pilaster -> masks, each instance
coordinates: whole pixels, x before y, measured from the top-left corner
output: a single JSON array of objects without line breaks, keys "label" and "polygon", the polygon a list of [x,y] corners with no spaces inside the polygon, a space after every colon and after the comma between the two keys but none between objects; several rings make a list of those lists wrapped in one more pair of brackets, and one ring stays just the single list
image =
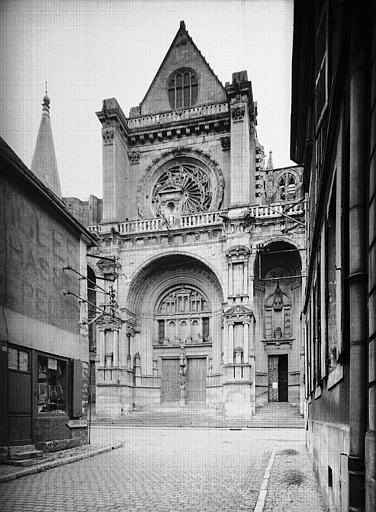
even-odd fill
[{"label": "pilaster", "polygon": [[120,221],[124,221],[128,216],[128,207],[129,203],[128,199],[127,182],[129,178],[129,170],[130,166],[128,154],[128,144],[127,140],[128,132],[127,121],[116,99],[112,98],[103,101],[103,108],[97,115],[102,125],[103,153],[103,222]]},{"label": "pilaster", "polygon": [[255,106],[253,100],[251,83],[248,79],[246,70],[241,72],[234,73],[232,77],[232,83],[226,83],[226,92],[230,110],[231,128],[231,138],[230,142],[231,150],[231,175],[230,206],[249,204],[254,191],[254,181],[255,157],[255,143],[250,139],[254,138],[254,131],[253,126],[255,119]]}]

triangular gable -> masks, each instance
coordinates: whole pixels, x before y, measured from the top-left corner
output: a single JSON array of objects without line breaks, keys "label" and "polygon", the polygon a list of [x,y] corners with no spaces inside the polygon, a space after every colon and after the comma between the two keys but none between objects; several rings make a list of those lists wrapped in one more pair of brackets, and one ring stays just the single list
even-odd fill
[{"label": "triangular gable", "polygon": [[224,88],[215,74],[198,49],[189,35],[185,27],[185,23],[182,21],[179,29],[164,59],[140,105],[140,112],[141,116],[165,112],[173,110],[169,101],[167,83],[170,76],[174,71],[180,68],[190,68],[194,70],[198,78],[198,91],[197,100],[195,106],[208,104],[226,101],[226,94]]}]

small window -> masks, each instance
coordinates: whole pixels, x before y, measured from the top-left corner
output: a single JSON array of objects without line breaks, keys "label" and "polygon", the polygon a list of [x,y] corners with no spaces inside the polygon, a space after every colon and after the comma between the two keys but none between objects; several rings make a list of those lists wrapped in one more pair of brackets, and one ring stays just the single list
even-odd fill
[{"label": "small window", "polygon": [[13,370],[17,370],[23,372],[30,372],[29,365],[29,352],[21,350],[12,347],[8,347],[8,368]]},{"label": "small window", "polygon": [[67,382],[67,365],[66,361],[44,356],[38,356],[38,413],[66,413]]},{"label": "small window", "polygon": [[181,70],[177,70],[168,81],[168,94],[171,107],[175,110],[183,108],[188,108],[194,105],[197,99],[198,87],[197,77],[193,71],[189,69],[185,69]]},{"label": "small window", "polygon": [[280,179],[278,184],[279,194],[280,200],[285,201],[290,201],[296,199],[296,181],[294,176],[289,173],[285,173]]}]

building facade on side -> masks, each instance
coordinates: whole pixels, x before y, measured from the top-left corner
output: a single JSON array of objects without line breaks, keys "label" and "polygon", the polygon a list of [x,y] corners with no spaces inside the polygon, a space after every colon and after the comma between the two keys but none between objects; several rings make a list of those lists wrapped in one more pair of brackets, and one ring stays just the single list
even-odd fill
[{"label": "building facade on side", "polygon": [[106,99],[97,115],[102,125],[104,198],[102,222],[88,228],[98,236],[97,248],[90,253],[94,256],[115,257],[118,264],[88,258],[96,278],[116,279],[110,286],[116,289],[116,321],[98,320],[96,341],[96,412],[98,416],[119,417],[134,408],[162,404],[186,405],[199,403],[218,408],[229,416],[251,417],[257,406],[270,401],[284,401],[300,405],[304,399],[303,370],[303,347],[300,326],[302,291],[305,269],[305,209],[301,167],[273,169],[271,154],[265,167],[263,149],[256,136],[257,107],[246,72],[233,73],[232,82],[223,87],[197,48],[182,22],[178,32],[142,102],[125,116],[115,98]]},{"label": "building facade on side", "polygon": [[303,320],[305,335],[306,371],[306,395],[308,403],[307,443],[323,493],[332,511],[376,511],[376,446],[375,442],[376,420],[376,322],[376,233],[375,229],[376,181],[376,7],[374,2],[295,2],[291,131],[291,159],[304,166],[304,182],[309,195],[307,279]]},{"label": "building facade on side", "polygon": [[89,354],[86,303],[79,304],[74,295],[64,295],[64,290],[86,298],[86,282],[78,279],[76,274],[63,269],[70,266],[85,276],[87,266],[86,255],[88,245],[96,244],[93,237],[67,210],[62,200],[49,120],[49,98],[45,96],[42,119],[31,172],[1,138],[0,144],[1,174],[0,179],[1,203],[0,220],[0,288],[1,292],[0,343],[0,435],[1,457],[4,461],[20,445],[36,445],[50,441],[73,440],[67,446],[88,441],[86,414],[88,394],[88,370]]}]

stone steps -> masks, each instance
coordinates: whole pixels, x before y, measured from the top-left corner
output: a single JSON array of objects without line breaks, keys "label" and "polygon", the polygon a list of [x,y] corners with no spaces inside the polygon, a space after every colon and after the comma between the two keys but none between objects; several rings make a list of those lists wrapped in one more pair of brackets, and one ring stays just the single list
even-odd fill
[{"label": "stone steps", "polygon": [[106,419],[94,418],[93,423],[99,425],[109,424],[136,427],[143,427],[147,426],[158,427],[191,427],[216,428],[304,428],[304,421],[299,413],[298,409],[290,404],[282,404],[276,403],[257,408],[255,415],[249,418],[237,417],[226,418],[221,412],[213,408],[202,406],[170,407],[172,406],[150,406],[138,411],[133,411],[117,419]]},{"label": "stone steps", "polygon": [[35,459],[43,456],[43,450],[37,450],[34,445],[23,445],[21,446],[13,446],[9,447],[9,456],[7,462],[7,464],[13,465],[24,466],[30,465],[34,463]]}]

